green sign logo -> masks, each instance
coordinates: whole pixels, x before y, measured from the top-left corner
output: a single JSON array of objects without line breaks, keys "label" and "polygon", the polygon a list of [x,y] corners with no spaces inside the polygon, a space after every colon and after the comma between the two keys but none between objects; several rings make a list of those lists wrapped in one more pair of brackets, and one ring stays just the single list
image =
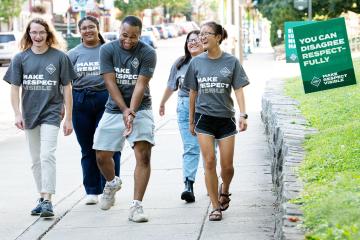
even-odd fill
[{"label": "green sign logo", "polygon": [[356,84],[356,80],[350,50],[344,18],[337,18],[326,21],[313,23],[301,26],[297,26],[293,28],[297,52],[299,60],[304,87],[305,93],[313,92]]}]

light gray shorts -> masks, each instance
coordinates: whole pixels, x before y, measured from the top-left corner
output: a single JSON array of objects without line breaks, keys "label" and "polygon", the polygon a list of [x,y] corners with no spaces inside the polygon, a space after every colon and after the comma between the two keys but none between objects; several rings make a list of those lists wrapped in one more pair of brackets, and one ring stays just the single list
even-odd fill
[{"label": "light gray shorts", "polygon": [[93,149],[97,150],[110,151],[122,151],[124,144],[126,138],[132,148],[134,147],[135,142],[141,141],[145,141],[151,143],[149,144],[155,145],[154,136],[154,129],[155,127],[153,117],[152,110],[141,110],[137,112],[133,122],[133,128],[131,134],[126,137],[122,136],[125,130],[125,125],[123,119],[123,115],[119,113],[118,114],[108,113],[104,112],[102,117],[95,132],[94,137]]}]

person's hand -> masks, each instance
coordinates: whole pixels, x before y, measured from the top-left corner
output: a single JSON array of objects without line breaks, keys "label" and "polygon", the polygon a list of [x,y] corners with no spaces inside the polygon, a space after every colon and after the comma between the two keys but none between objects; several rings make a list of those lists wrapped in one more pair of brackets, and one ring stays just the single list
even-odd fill
[{"label": "person's hand", "polygon": [[159,115],[162,116],[165,114],[165,105],[160,105],[159,111]]},{"label": "person's hand", "polygon": [[71,120],[66,119],[64,122],[63,127],[64,136],[67,136],[71,134],[73,130],[73,125]]},{"label": "person's hand", "polygon": [[240,117],[239,122],[239,131],[242,132],[246,130],[247,128],[247,121],[244,117]]},{"label": "person's hand", "polygon": [[25,126],[23,118],[21,114],[17,114],[19,115],[15,115],[15,126],[19,129],[24,130],[24,126]]},{"label": "person's hand", "polygon": [[134,119],[136,115],[135,111],[129,108],[128,108],[124,110],[123,113],[123,119],[125,126],[127,126],[128,118],[129,115],[132,115]]},{"label": "person's hand", "polygon": [[127,137],[128,136],[131,134],[133,128],[133,124],[134,116],[131,114],[129,114],[127,118],[127,120],[126,125],[125,123],[126,128],[123,134],[123,136]]},{"label": "person's hand", "polygon": [[133,122],[134,119],[136,115],[135,111],[129,108],[128,107],[123,113],[123,118],[124,124],[126,128],[123,135],[126,137],[127,136],[132,132]]},{"label": "person's hand", "polygon": [[196,136],[195,129],[195,124],[191,122],[189,124],[189,129],[190,133],[194,136]]}]

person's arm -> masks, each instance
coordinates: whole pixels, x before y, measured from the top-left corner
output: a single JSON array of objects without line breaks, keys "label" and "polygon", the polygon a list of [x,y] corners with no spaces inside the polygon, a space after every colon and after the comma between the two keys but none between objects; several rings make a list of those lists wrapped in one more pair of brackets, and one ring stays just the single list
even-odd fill
[{"label": "person's arm", "polygon": [[142,101],[146,87],[150,81],[151,77],[147,77],[142,75],[139,75],[133,92],[130,104],[130,113],[125,116],[124,114],[124,117],[125,125],[127,129],[125,130],[124,135],[124,136],[128,136],[132,131],[133,123],[133,121],[135,117],[135,113],[139,107]]},{"label": "person's arm", "polygon": [[[239,107],[240,113],[246,113],[245,103],[245,99],[243,90],[242,86],[234,91],[237,101]],[[240,132],[245,131],[247,128],[247,120],[242,116],[240,116],[239,121],[239,128]]]},{"label": "person's arm", "polygon": [[189,96],[189,129],[192,135],[196,136],[195,129],[195,125],[194,121],[195,115],[195,104],[197,96],[197,91],[190,89]]},{"label": "person's arm", "polygon": [[110,72],[109,73],[105,73],[104,72],[103,77],[105,84],[105,85],[110,95],[113,100],[117,105],[121,111],[123,115],[123,119],[125,124],[126,124],[128,116],[131,115],[135,116],[135,111],[130,110],[127,106],[121,93],[116,83],[115,74],[116,73]]},{"label": "person's arm", "polygon": [[73,106],[72,93],[71,84],[69,83],[63,87],[64,102],[65,108],[65,118],[64,122],[63,127],[64,136],[67,136],[71,134],[73,130],[72,119],[72,110]]},{"label": "person's arm", "polygon": [[174,91],[172,90],[168,87],[166,87],[166,88],[163,95],[161,102],[160,101],[159,115],[162,116],[165,114],[165,104],[167,101],[171,96]]},{"label": "person's arm", "polygon": [[20,87],[12,84],[11,87],[11,103],[15,116],[15,126],[20,129],[23,130],[24,130],[24,122],[21,111],[20,110],[20,98],[19,94],[20,90]]},{"label": "person's arm", "polygon": [[130,109],[136,112],[142,101],[145,91],[145,90],[148,85],[151,78],[152,77],[147,77],[143,75],[139,75],[133,92],[130,104]]}]

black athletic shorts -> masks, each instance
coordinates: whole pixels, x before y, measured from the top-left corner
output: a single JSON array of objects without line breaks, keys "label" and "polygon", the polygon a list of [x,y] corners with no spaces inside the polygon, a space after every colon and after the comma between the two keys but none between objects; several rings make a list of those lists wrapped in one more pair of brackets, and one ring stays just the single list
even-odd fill
[{"label": "black athletic shorts", "polygon": [[195,132],[197,133],[210,135],[214,137],[216,139],[221,139],[235,135],[238,132],[236,128],[236,122],[234,117],[230,118],[226,118],[218,117],[211,116],[197,113],[195,113]]}]

